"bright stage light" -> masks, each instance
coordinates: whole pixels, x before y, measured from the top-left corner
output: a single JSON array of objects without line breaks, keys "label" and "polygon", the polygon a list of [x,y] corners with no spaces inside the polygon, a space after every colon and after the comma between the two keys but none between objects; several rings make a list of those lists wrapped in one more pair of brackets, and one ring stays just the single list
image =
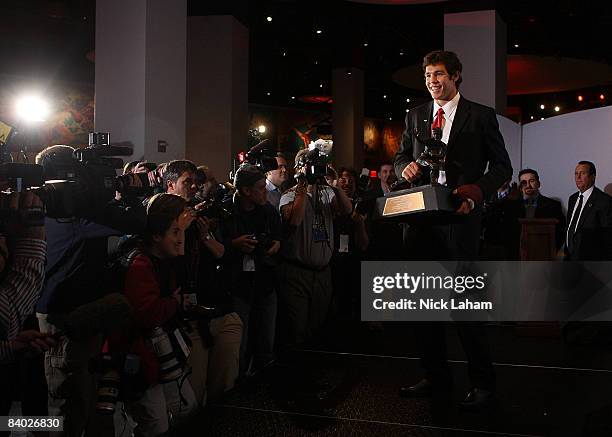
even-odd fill
[{"label": "bright stage light", "polygon": [[259,133],[263,133],[262,134],[266,132],[266,126],[262,124],[263,125],[259,125],[258,128]]},{"label": "bright stage light", "polygon": [[23,120],[29,122],[41,122],[45,121],[50,112],[48,103],[39,97],[35,96],[25,96],[17,100],[16,107],[18,116]]}]

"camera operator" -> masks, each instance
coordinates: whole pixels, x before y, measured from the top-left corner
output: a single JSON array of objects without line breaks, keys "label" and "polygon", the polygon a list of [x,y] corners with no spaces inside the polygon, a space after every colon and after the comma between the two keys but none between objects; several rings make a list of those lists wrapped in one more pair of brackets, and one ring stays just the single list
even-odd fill
[{"label": "camera operator", "polygon": [[267,200],[266,175],[257,167],[250,164],[243,164],[236,172],[234,183],[236,190],[232,203],[232,216],[221,224],[221,230],[227,249],[226,259],[229,269],[234,308],[242,320],[244,328],[240,351],[240,370],[242,375],[259,370],[273,359],[273,351],[276,323],[277,299],[276,290],[277,286],[275,269],[277,265],[276,255],[281,245],[281,224],[278,212]]},{"label": "camera operator", "polygon": [[361,259],[369,244],[369,239],[366,227],[366,213],[360,209],[358,204],[360,195],[356,195],[356,188],[357,174],[350,168],[340,168],[338,172],[339,176],[336,183],[336,187],[345,193],[355,206],[350,214],[336,216],[334,223],[335,237],[334,254],[332,261],[332,273],[334,296],[333,308],[336,313],[353,319],[358,318],[360,279],[354,272],[359,271]]},{"label": "camera operator", "polygon": [[[186,231],[184,250],[179,281],[182,285],[182,296],[196,296],[196,301],[212,309],[212,314],[190,322],[193,329],[190,335],[194,348],[188,360],[193,370],[189,378],[197,399],[203,405],[209,400],[218,398],[226,391],[232,388],[238,376],[239,352],[243,326],[239,316],[235,313],[223,292],[216,284],[217,266],[225,251],[225,247],[211,231],[212,220],[200,215]],[[197,167],[191,161],[177,160],[167,163],[164,176],[167,193],[179,195],[198,210],[203,204],[196,204],[195,196],[197,192]]]},{"label": "camera operator", "polygon": [[281,343],[285,348],[290,349],[306,340],[322,327],[328,313],[332,292],[331,272],[329,266],[333,252],[335,238],[333,220],[336,215],[352,213],[352,203],[343,191],[327,186],[322,176],[315,181],[307,181],[306,170],[310,165],[308,161],[309,150],[303,149],[295,157],[297,185],[283,194],[280,203],[280,208],[282,219],[288,230],[288,237],[284,240],[281,252],[283,262],[280,267],[280,281],[283,285],[280,291],[280,301],[279,322],[283,336]]},{"label": "camera operator", "polygon": [[[96,301],[111,291],[104,279],[112,279],[105,276],[108,236],[137,233],[144,228],[145,217],[143,208],[126,208],[115,204],[99,202],[87,216],[61,220],[45,217],[45,224],[48,248],[45,283],[36,310],[41,332],[53,335],[60,330],[54,321],[62,319],[77,307]],[[69,435],[81,435],[88,425],[93,411],[95,396],[95,378],[88,370],[88,361],[100,351],[102,340],[102,335],[96,335],[83,340],[76,340],[63,336],[57,346],[45,353],[45,371],[49,393],[49,416],[64,416],[64,434]],[[62,179],[61,169],[70,168],[73,164],[73,147],[58,145],[47,147],[36,156],[36,163],[42,165],[47,179]]]},{"label": "camera operator", "polygon": [[146,231],[135,238],[134,248],[123,255],[126,268],[123,286],[123,292],[132,306],[133,326],[112,333],[108,339],[109,354],[131,354],[138,357],[139,365],[137,375],[140,396],[130,395],[137,398],[130,401],[128,393],[123,395],[127,400],[127,412],[137,424],[135,435],[158,436],[169,430],[169,413],[172,409],[173,398],[180,397],[181,407],[186,413],[194,410],[196,403],[190,384],[186,383],[179,357],[182,352],[173,343],[172,335],[178,337],[179,315],[182,302],[174,261],[183,251],[185,230],[195,218],[193,210],[186,208],[186,202],[181,196],[163,193],[154,195],[148,202]]}]

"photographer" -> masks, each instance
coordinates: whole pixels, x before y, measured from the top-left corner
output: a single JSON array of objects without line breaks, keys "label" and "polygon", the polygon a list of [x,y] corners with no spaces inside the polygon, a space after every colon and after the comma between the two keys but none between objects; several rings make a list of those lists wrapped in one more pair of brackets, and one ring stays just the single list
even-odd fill
[{"label": "photographer", "polygon": [[31,210],[42,209],[42,203],[38,197],[31,192],[13,193],[2,199],[2,209],[16,214],[5,223],[5,233],[14,237],[14,241],[8,242],[5,236],[0,236],[0,272],[3,276],[0,286],[0,363],[7,363],[28,352],[43,352],[55,345],[55,341],[47,335],[34,331],[22,331],[24,321],[32,313],[43,282],[46,247],[44,239],[44,225],[35,223],[23,223],[17,212],[26,213]]},{"label": "photographer", "polygon": [[329,266],[333,252],[335,238],[333,220],[336,215],[352,213],[352,203],[343,191],[327,186],[324,180],[326,167],[322,165],[322,176],[313,180],[308,176],[307,169],[314,166],[308,161],[311,151],[304,149],[297,153],[295,160],[298,183],[281,197],[280,208],[282,219],[288,231],[288,236],[283,245],[281,252],[283,262],[280,267],[280,281],[283,285],[280,291],[280,301],[279,322],[283,336],[281,343],[286,347],[290,348],[305,341],[321,328],[329,309],[332,292],[331,272]]},{"label": "photographer", "polygon": [[187,405],[180,404],[184,410],[191,411],[195,406],[195,400],[191,388],[182,376],[182,370],[167,367],[168,357],[178,360],[179,350],[173,345],[162,350],[157,332],[161,332],[165,342],[172,344],[169,337],[176,332],[180,306],[182,301],[176,275],[174,260],[183,252],[185,228],[189,226],[195,217],[193,211],[186,208],[186,201],[180,196],[162,193],[154,196],[148,201],[146,230],[137,241],[134,248],[124,256],[126,268],[123,291],[133,309],[133,326],[114,333],[108,338],[108,349],[113,354],[133,354],[139,357],[139,377],[144,380],[145,391],[137,400],[127,402],[127,411],[137,423],[135,435],[158,436],[169,430],[168,410],[172,410],[171,401],[180,392],[181,402],[185,401]]},{"label": "photographer", "polygon": [[336,187],[345,193],[355,206],[350,214],[337,216],[334,221],[335,238],[334,253],[332,260],[332,274],[334,295],[333,310],[339,315],[358,320],[360,277],[353,272],[359,271],[361,261],[369,243],[369,239],[366,227],[366,215],[364,209],[365,202],[360,202],[362,195],[356,194],[357,176],[353,170],[346,168],[340,168],[338,172],[339,176],[336,183]]},{"label": "photographer", "polygon": [[[225,251],[225,247],[211,231],[212,220],[199,214],[185,233],[184,256],[179,259],[179,281],[183,298],[194,299],[198,302],[212,308],[211,314],[201,317],[192,317],[190,324],[193,329],[190,333],[193,347],[189,362],[193,370],[189,378],[197,399],[203,405],[209,400],[219,398],[223,393],[232,388],[238,375],[239,351],[243,327],[239,316],[234,312],[231,304],[216,283],[216,268]],[[196,204],[195,196],[197,192],[197,167],[190,161],[182,160],[168,162],[164,175],[167,193],[179,195],[197,210],[204,207],[204,203]]]},{"label": "photographer", "polygon": [[[76,217],[61,220],[45,217],[45,224],[48,244],[46,274],[43,290],[36,308],[41,332],[53,335],[60,329],[54,321],[62,319],[78,307],[96,301],[111,291],[106,272],[108,237],[136,233],[144,229],[145,217],[144,208],[126,208],[115,204],[98,201],[90,211],[86,211],[87,217]],[[95,378],[88,370],[89,360],[97,354],[101,348],[102,336],[96,335],[83,340],[76,340],[62,336],[57,346],[45,353],[45,370],[49,394],[49,416],[64,416],[64,434],[69,435],[81,435],[86,428],[93,411],[95,396]],[[36,163],[42,165],[47,179],[62,179],[66,171],[74,168],[73,147],[58,145],[46,148],[37,155]]]},{"label": "photographer", "polygon": [[232,216],[221,224],[221,232],[227,248],[226,258],[231,276],[231,287],[234,307],[243,322],[244,330],[240,351],[240,366],[241,374],[246,374],[249,368],[253,371],[260,369],[272,360],[276,322],[277,299],[276,290],[276,259],[274,255],[280,250],[281,230],[280,218],[277,211],[267,200],[266,176],[256,165],[243,164],[236,173],[234,183],[236,190],[232,203]]}]

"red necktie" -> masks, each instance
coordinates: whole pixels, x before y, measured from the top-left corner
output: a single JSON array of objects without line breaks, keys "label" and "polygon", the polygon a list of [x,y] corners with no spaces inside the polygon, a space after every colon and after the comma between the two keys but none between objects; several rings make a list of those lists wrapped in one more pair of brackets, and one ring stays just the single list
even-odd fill
[{"label": "red necktie", "polygon": [[432,129],[437,128],[443,129],[444,115],[444,110],[441,108],[439,108],[436,116],[431,127]]}]

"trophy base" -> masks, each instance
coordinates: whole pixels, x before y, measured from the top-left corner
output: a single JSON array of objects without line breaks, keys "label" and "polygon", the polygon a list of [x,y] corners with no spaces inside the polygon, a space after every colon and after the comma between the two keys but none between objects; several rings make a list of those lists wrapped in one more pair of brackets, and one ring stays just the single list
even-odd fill
[{"label": "trophy base", "polygon": [[389,193],[385,196],[376,199],[375,220],[385,219],[405,223],[419,223],[424,222],[432,224],[444,224],[456,221],[456,215],[454,214],[458,207],[457,203],[452,196],[452,189],[445,186],[437,185],[424,185]]}]

